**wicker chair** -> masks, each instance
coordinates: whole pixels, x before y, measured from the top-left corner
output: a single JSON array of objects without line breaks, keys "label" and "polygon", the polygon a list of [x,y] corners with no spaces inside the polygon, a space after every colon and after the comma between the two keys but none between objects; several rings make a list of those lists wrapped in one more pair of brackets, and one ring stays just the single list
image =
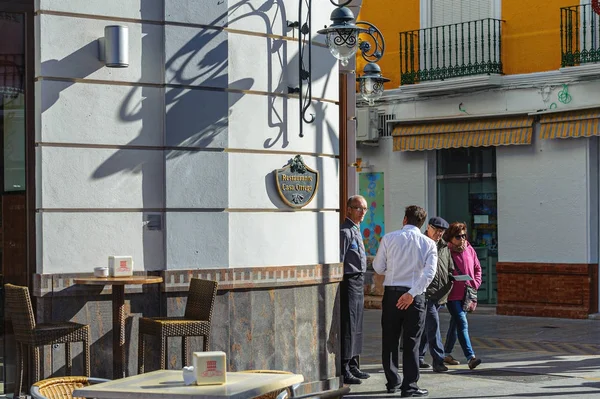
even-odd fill
[{"label": "wicker chair", "polygon": [[167,337],[182,337],[182,362],[186,365],[190,365],[188,349],[188,337],[197,336],[203,337],[203,350],[208,351],[210,340],[211,321],[218,283],[214,281],[191,278],[184,317],[155,318],[141,317],[139,321],[138,360],[138,374],[144,373],[145,335],[159,336],[161,342],[160,363],[161,369],[167,369]]},{"label": "wicker chair", "polygon": [[[253,398],[254,399],[274,399],[285,398],[290,397],[291,392],[290,389],[294,389],[295,387],[290,388],[286,388],[273,391],[267,393]],[[293,374],[287,371],[273,370],[244,370],[240,372],[249,373],[275,374]],[[284,391],[288,395],[281,395]]]},{"label": "wicker chair", "polygon": [[30,392],[33,399],[72,399],[73,390],[95,384],[110,381],[106,379],[85,377],[83,376],[72,376],[70,377],[56,377],[42,380],[32,385]]},{"label": "wicker chair", "polygon": [[15,398],[20,397],[23,380],[23,372],[25,351],[33,347],[34,355],[34,371],[33,380],[37,382],[40,378],[40,346],[65,343],[65,360],[66,374],[70,375],[72,370],[72,363],[70,347],[71,342],[83,342],[84,365],[84,372],[85,376],[90,376],[90,333],[89,326],[72,322],[61,322],[36,324],[28,288],[5,283],[5,307],[7,315],[12,321],[15,336],[17,361],[15,388]]}]

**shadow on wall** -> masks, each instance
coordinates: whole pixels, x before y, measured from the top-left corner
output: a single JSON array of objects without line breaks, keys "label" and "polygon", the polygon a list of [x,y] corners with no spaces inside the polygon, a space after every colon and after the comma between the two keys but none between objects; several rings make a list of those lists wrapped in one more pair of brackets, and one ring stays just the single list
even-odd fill
[{"label": "shadow on wall", "polygon": [[[252,89],[255,80],[248,78],[242,79],[229,83],[227,74],[228,54],[227,35],[220,29],[210,30],[206,29],[191,39],[168,59],[165,65],[165,75],[169,78],[165,95],[166,121],[166,145],[204,148],[214,145],[218,148],[226,147],[226,134],[229,115],[228,109],[242,98],[245,91]],[[268,91],[279,94],[287,94],[287,88],[298,84],[298,53],[288,63],[288,45],[294,42],[267,37],[266,44],[269,56],[268,63]],[[105,66],[97,59],[98,41],[94,41],[61,60],[53,60],[42,62],[42,70],[59,70],[64,77],[84,78]],[[282,0],[265,2],[257,8],[249,2],[244,0],[230,7],[227,12],[215,18],[210,24],[218,25],[230,15],[236,15],[228,24],[247,18],[259,18],[264,21],[265,32],[270,35],[275,34],[271,28],[276,23],[270,19],[270,13],[280,19],[281,26],[286,26],[286,11]],[[265,139],[263,148],[273,148],[279,144],[283,149],[289,146],[287,114],[297,112],[289,109],[287,98],[283,98],[281,106],[277,107],[276,101],[280,96],[268,96],[268,126],[278,128],[275,136]],[[143,162],[124,155],[122,150],[98,167],[92,177],[98,179],[123,171],[140,172]],[[156,110],[145,110],[143,104],[134,103],[135,94],[140,90],[144,91],[146,86],[132,88],[122,104],[119,117],[123,121],[143,121],[146,115]],[[323,128],[326,103],[314,102],[308,112],[315,115],[316,135],[322,135],[326,129],[328,139],[333,143],[337,143],[337,132],[330,124]],[[313,82],[323,78],[329,79],[328,73],[337,61],[331,56],[319,60],[319,68],[313,68]],[[147,75],[153,60],[144,58],[151,53],[146,38],[150,32],[142,30],[142,76]],[[149,141],[143,140],[151,134],[144,125],[137,138],[129,142],[127,146],[142,146]],[[228,87],[236,91],[227,93],[217,91],[185,89],[177,86],[201,85],[206,88]],[[60,91],[53,98],[43,97],[42,113],[57,102]],[[283,72],[275,83],[273,76],[273,57],[279,61],[279,67]],[[167,160],[181,155],[180,151],[169,151]],[[324,93],[314,93],[314,97],[325,97]],[[142,20],[144,17],[144,3],[142,3]],[[156,126],[149,126],[155,132]],[[66,83],[63,90],[71,85]],[[198,73],[190,74],[194,70]]]},{"label": "shadow on wall", "polygon": [[[291,113],[297,115],[298,123],[301,119],[298,101],[293,102],[293,109],[289,107],[287,98],[283,99],[281,110],[276,110],[276,97],[269,97],[269,127],[279,127],[279,132],[275,137],[265,140],[263,148],[271,148],[281,141],[281,148],[286,148],[289,144],[288,126],[287,115]],[[325,111],[327,103],[313,101],[307,111],[307,115],[315,115],[313,125],[317,127],[315,134],[322,139],[316,141],[319,148],[315,149],[317,153],[322,153],[322,140],[330,139],[333,148],[337,148],[338,140],[336,129],[325,120]],[[286,64],[281,64],[283,72],[276,87],[273,91],[269,86],[270,91],[287,94],[289,87],[299,87],[299,67],[300,55],[297,51],[293,58]],[[322,92],[313,92],[313,98],[325,98],[328,85],[331,76],[330,71],[338,61],[332,56],[318,57],[318,64],[316,69],[314,61],[310,70],[314,88],[314,82],[325,79]],[[296,46],[296,42],[291,42],[280,40],[274,40],[272,48],[274,54],[283,48],[282,55],[287,56],[287,46],[291,45]],[[304,54],[302,61],[304,70],[309,70],[308,55]],[[303,91],[306,91],[306,82],[303,82]],[[271,60],[269,60],[269,68],[271,68]],[[297,32],[293,36],[298,37]]]},{"label": "shadow on wall", "polygon": [[[49,71],[53,76],[55,72],[61,73],[59,77],[80,78],[84,78],[90,75],[104,67],[104,63],[98,60],[98,45],[97,41],[93,41],[66,57],[60,60],[54,59],[42,62],[41,67],[42,75],[46,76]],[[42,114],[56,103],[59,97],[59,92],[56,92],[54,96],[50,97],[46,92],[41,98],[41,110]],[[63,90],[74,84],[74,82],[64,82]]]},{"label": "shadow on wall", "polygon": [[[254,81],[251,77],[229,82],[228,75],[229,56],[228,51],[227,33],[219,29],[205,29],[190,39],[187,43],[167,59],[165,66],[165,76],[167,87],[165,91],[166,132],[165,143],[167,147],[183,147],[187,150],[195,148],[213,148],[217,151],[227,147],[227,129],[231,106],[241,100],[245,92],[253,88]],[[232,14],[239,15],[229,20],[229,24],[245,18],[258,17],[264,20],[266,33],[273,34],[271,26],[274,24],[266,13],[272,8],[279,9],[275,14],[285,22],[285,11],[282,0],[274,2],[266,2],[257,9],[246,1],[241,1],[229,8],[226,13],[218,16],[208,25],[218,26]],[[125,150],[120,150],[106,161],[97,169],[92,177],[98,179],[126,170],[139,171],[141,166],[139,161],[133,160],[126,156]],[[144,120],[144,107],[131,103],[136,91],[145,89],[133,88],[121,106],[120,118],[124,121]],[[270,126],[280,126],[280,131],[285,131],[287,123],[285,113],[273,112],[274,108],[270,108],[269,113]],[[269,54],[282,52],[278,58],[284,63],[286,47],[278,44],[283,41],[266,38]],[[169,160],[190,153],[186,151],[166,150],[165,158]],[[128,144],[134,147],[145,140],[145,126],[137,138]],[[276,92],[287,92],[287,86],[282,75]],[[269,58],[269,89],[272,89],[272,64]],[[189,89],[195,85],[203,85],[203,90]],[[224,92],[218,88],[226,87],[234,91]],[[240,13],[242,6],[251,11]],[[150,134],[155,131],[156,126],[150,126]],[[133,114],[130,109],[138,109]]]},{"label": "shadow on wall", "polygon": [[[220,29],[204,29],[167,57],[165,65],[165,132],[164,143],[169,148],[163,152],[165,161],[194,153],[195,148],[213,148],[217,152],[228,146],[227,131],[231,106],[240,101],[248,90],[252,89],[255,83],[253,78],[245,78],[229,82],[228,33]],[[153,150],[164,151],[155,147],[146,150],[148,143],[156,142],[157,132],[163,130],[154,123],[156,107],[145,107],[140,98],[156,98],[158,88],[141,83],[152,80],[155,59],[151,56],[155,51],[149,38],[156,30],[150,31],[150,25],[145,23],[142,27],[141,52],[141,77],[139,86],[132,87],[121,104],[118,117],[123,122],[141,122],[142,127],[137,136],[125,145],[131,148],[118,150],[95,169],[90,179],[101,179],[120,173],[139,173],[142,177],[142,205],[144,209],[161,208],[157,198],[165,204],[164,194],[156,187],[156,165],[150,168],[150,163],[158,158]],[[288,45],[297,43],[266,36],[264,43],[267,47],[268,61],[266,74],[268,83],[267,90],[275,94],[268,97],[267,124],[277,132],[265,140],[262,132],[248,132],[260,140],[263,148],[288,148],[290,141],[288,134],[288,114],[297,110],[288,108],[287,90],[288,86],[296,86],[298,78],[298,53],[288,63]],[[236,2],[210,22],[219,27],[224,20],[231,24],[247,18],[260,19],[264,24],[264,32],[270,35],[279,35],[283,32],[273,32],[273,26],[287,26],[284,0],[266,1],[257,7],[247,0]],[[43,62],[42,70],[56,70],[69,77],[86,78],[104,66],[97,58],[97,41],[93,41],[64,59]],[[326,108],[335,104],[314,102],[309,112],[315,114],[316,135],[318,135],[316,153],[322,153],[324,140],[329,140],[336,149],[338,138],[334,127],[324,121]],[[161,233],[144,229],[144,259],[151,259],[157,255],[155,247],[158,242],[157,235]],[[313,71],[313,80],[330,79],[329,72],[337,61],[332,57],[324,57]],[[44,98],[42,113],[57,102],[60,90],[54,98]],[[142,18],[152,19],[146,2],[142,2]],[[274,63],[283,71],[278,79],[273,77]],[[188,28],[178,27],[177,34],[189,32]],[[145,270],[153,270],[161,266],[156,265],[149,268],[145,261]],[[322,170],[322,161],[318,159],[316,167]],[[323,207],[323,199],[318,197],[318,206]],[[325,93],[315,93],[314,97],[324,97]],[[277,193],[269,193],[270,198],[277,198]],[[230,91],[221,91],[222,87],[228,87]],[[271,190],[275,187],[270,184],[266,190]],[[67,82],[61,90],[70,86]],[[194,86],[203,86],[199,91]]]},{"label": "shadow on wall", "polygon": [[[229,114],[229,108],[244,96],[244,92],[253,88],[254,80],[249,77],[229,83],[227,74],[228,60],[227,34],[219,29],[210,30],[206,29],[191,39],[168,59],[165,65],[165,77],[170,79],[165,93],[166,129],[166,146],[206,148],[212,146],[223,149],[227,144],[226,137]],[[287,63],[288,40],[268,38],[266,40],[267,52],[270,56],[268,60],[268,91],[279,94],[287,94],[287,87],[297,85],[298,77],[298,53]],[[103,67],[103,63],[97,59],[97,42],[93,41],[62,60],[45,61],[42,65],[42,70],[62,70],[65,77],[85,78]],[[269,14],[276,15],[281,26],[286,26],[286,11],[282,0],[268,1],[257,7],[244,0],[230,7],[225,14],[219,15],[210,23],[216,25],[232,14],[237,15],[229,21],[229,25],[245,18],[258,17],[263,20],[266,34],[274,34]],[[278,133],[264,141],[263,148],[272,148],[278,145],[285,149],[289,144],[287,114],[296,110],[289,110],[287,98],[283,98],[281,106],[277,108],[276,101],[280,96],[268,96],[268,126],[277,128]],[[142,174],[144,161],[127,155],[127,148],[118,151],[97,168],[91,178],[99,179],[124,171]],[[122,104],[119,117],[124,122],[143,121],[148,114],[156,111],[145,109],[143,105],[134,102],[138,91],[147,91],[146,86],[132,88]],[[329,124],[323,129],[326,103],[314,102],[309,112],[315,115],[316,134],[320,136],[326,131],[328,140],[337,144],[337,135],[333,126]],[[142,82],[148,73],[153,59],[144,59],[150,55],[148,33],[142,26]],[[313,80],[329,79],[328,73],[337,61],[332,57],[320,61],[320,67],[313,70]],[[156,126],[143,126],[138,136],[129,142],[127,146],[143,146],[156,130]],[[188,89],[177,86],[201,85],[205,88],[229,87],[233,92]],[[276,83],[273,78],[273,58],[278,59],[282,73]],[[48,109],[58,100],[59,93],[53,98],[43,97],[42,112]],[[186,153],[176,150],[167,151],[166,159],[172,159]],[[323,97],[326,93],[315,93],[315,97]],[[142,2],[142,20],[144,17],[144,7]],[[240,14],[242,8],[249,10]],[[62,90],[71,86],[67,83]],[[317,148],[316,153],[320,152],[323,148]]]}]

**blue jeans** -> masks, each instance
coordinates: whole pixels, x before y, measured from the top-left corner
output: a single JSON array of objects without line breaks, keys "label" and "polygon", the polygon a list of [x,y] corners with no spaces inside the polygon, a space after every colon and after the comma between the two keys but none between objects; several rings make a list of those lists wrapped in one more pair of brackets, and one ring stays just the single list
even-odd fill
[{"label": "blue jeans", "polygon": [[434,365],[443,365],[444,352],[441,337],[439,326],[439,316],[438,311],[440,307],[435,301],[427,300],[425,312],[425,329],[422,335],[419,348],[419,359],[422,363],[428,347],[429,347],[433,362]]},{"label": "blue jeans", "polygon": [[[446,356],[451,354],[452,351],[454,346],[457,339],[456,326],[456,324],[453,318],[451,317],[449,321],[448,330],[447,329],[446,339],[444,347],[444,351]],[[448,351],[445,350],[448,349]]]},{"label": "blue jeans", "polygon": [[467,313],[462,308],[462,300],[456,300],[454,301],[448,301],[447,308],[451,316],[451,320],[449,326],[446,338],[444,349],[446,355],[451,354],[457,338],[463,350],[463,352],[467,360],[476,357],[472,347],[469,335],[468,328]]}]

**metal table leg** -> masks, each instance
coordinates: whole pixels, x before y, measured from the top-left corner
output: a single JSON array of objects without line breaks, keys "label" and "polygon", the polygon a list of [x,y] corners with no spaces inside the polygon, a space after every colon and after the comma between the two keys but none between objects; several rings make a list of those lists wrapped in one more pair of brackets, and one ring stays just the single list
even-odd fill
[{"label": "metal table leg", "polygon": [[126,362],[125,357],[125,350],[124,346],[125,342],[125,322],[126,318],[125,311],[125,285],[112,285],[112,291],[113,309],[112,313],[113,319],[113,379],[125,378],[125,367]]}]

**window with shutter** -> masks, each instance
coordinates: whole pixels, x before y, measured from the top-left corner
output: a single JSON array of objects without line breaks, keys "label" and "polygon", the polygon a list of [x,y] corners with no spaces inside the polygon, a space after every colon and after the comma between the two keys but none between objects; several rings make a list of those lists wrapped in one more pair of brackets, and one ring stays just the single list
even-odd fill
[{"label": "window with shutter", "polygon": [[485,74],[502,74],[501,49],[502,23],[500,19],[501,9],[501,0],[420,0],[420,29],[400,32],[400,57],[401,85],[419,82]]},{"label": "window with shutter", "polygon": [[473,21],[486,18],[494,18],[494,6],[495,0],[429,0],[431,3],[431,26],[438,26],[456,24],[463,22]]},{"label": "window with shutter", "polygon": [[490,71],[487,67],[492,60],[498,60],[497,55],[499,51],[498,40],[498,23],[494,21],[496,0],[427,0],[431,2],[429,6],[431,29],[428,33],[429,38],[424,38],[424,43],[428,42],[431,47],[428,54],[422,54],[421,63],[434,72],[442,70],[446,76],[438,78],[451,77],[461,73],[465,66],[473,70],[473,74],[486,73]]}]

